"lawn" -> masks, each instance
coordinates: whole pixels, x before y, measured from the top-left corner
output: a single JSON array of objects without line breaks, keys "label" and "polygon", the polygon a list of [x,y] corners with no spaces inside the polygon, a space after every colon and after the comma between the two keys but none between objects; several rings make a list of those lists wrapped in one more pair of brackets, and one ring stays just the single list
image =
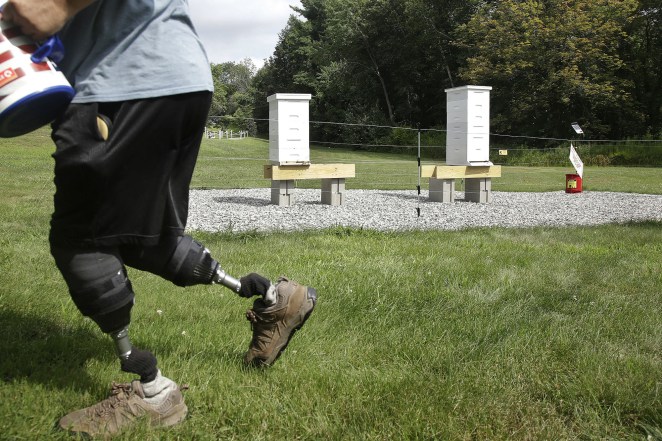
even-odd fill
[{"label": "lawn", "polygon": [[[117,439],[252,440],[534,439],[599,440],[662,439],[662,223],[648,223],[592,227],[512,229],[498,228],[457,231],[390,233],[340,228],[288,234],[216,234],[193,232],[234,276],[256,271],[273,279],[284,273],[319,290],[318,308],[278,362],[270,369],[256,370],[243,368],[240,360],[250,341],[250,326],[243,316],[250,303],[215,285],[180,289],[150,274],[129,270],[137,296],[131,333],[135,345],[153,350],[165,375],[191,387],[185,394],[190,413],[185,423],[168,430],[154,430],[141,426]],[[53,426],[63,414],[104,398],[112,381],[130,381],[131,375],[121,373],[109,339],[77,312],[49,255],[47,239],[53,192],[49,139],[45,131],[14,140],[0,140],[0,378],[0,440],[70,439]],[[228,141],[206,140],[193,184],[198,188],[268,186],[260,174],[269,148],[263,140]],[[312,162],[356,162],[357,178],[348,181],[348,188],[369,188],[377,182],[389,189],[416,186],[416,161],[401,156],[346,150],[313,148]],[[662,193],[660,169],[592,167],[586,170],[586,190]],[[567,168],[507,168],[494,185],[496,191],[562,191]]]}]

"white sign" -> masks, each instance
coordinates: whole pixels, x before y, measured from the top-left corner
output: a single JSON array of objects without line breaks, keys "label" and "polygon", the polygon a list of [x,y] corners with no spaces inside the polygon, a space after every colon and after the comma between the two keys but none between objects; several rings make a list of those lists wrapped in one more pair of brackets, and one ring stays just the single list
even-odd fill
[{"label": "white sign", "polygon": [[575,122],[571,124],[573,129],[574,129],[577,134],[583,135],[584,133],[580,126],[579,127],[578,123]]},{"label": "white sign", "polygon": [[573,165],[579,176],[583,178],[583,163],[576,151],[574,147],[571,142],[570,151],[570,153],[569,158]]}]

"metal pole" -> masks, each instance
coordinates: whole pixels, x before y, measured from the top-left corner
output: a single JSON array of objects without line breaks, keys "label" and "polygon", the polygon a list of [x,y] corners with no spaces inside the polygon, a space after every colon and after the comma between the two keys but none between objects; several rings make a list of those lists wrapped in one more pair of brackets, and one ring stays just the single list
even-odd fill
[{"label": "metal pole", "polygon": [[417,190],[418,194],[417,199],[417,216],[420,217],[421,215],[420,199],[421,197],[421,176],[422,172],[421,157],[421,133],[419,128],[417,133],[418,143],[418,151],[417,155],[418,163],[418,179]]}]

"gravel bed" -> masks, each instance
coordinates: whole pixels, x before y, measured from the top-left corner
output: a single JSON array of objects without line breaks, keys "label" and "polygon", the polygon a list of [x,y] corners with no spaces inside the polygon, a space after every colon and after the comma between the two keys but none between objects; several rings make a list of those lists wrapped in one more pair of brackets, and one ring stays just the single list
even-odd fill
[{"label": "gravel bed", "polygon": [[[343,206],[330,206],[321,203],[321,191],[312,189],[295,189],[295,204],[288,208],[270,204],[270,188],[253,189],[211,190],[191,190],[188,229],[211,232],[280,231],[298,231],[341,226],[388,231],[423,230],[455,230],[478,227],[515,227],[591,225],[649,220],[662,221],[662,195],[586,191],[568,195],[564,191],[540,193],[510,192],[492,192],[493,200],[488,205],[462,201],[464,194],[456,191],[457,200],[453,203],[430,202],[425,192],[419,197],[415,191],[359,190],[346,190]],[[419,206],[421,214],[417,216]]]}]

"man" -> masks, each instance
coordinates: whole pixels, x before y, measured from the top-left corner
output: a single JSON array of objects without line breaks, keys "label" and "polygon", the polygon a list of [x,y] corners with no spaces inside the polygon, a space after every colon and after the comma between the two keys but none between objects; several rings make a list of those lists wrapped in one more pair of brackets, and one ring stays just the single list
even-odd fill
[{"label": "man", "polygon": [[64,114],[53,123],[55,196],[50,236],[51,252],[77,307],[113,339],[122,370],[140,376],[129,385],[115,385],[109,399],[65,416],[58,423],[64,429],[93,436],[115,434],[145,416],[155,425],[169,426],[181,422],[188,412],[177,383],[162,375],[154,355],[131,344],[128,331],[134,294],[125,266],[152,272],[180,286],[220,283],[244,297],[259,296],[246,316],[252,322],[253,338],[244,359],[248,365],[271,365],[285,348],[295,330],[301,327],[316,305],[316,290],[281,277],[275,287],[268,279],[254,273],[237,280],[227,275],[205,247],[184,233],[188,212],[189,187],[210,105],[213,89],[208,60],[188,15],[188,0],[7,0],[1,18],[13,22],[36,41],[58,32],[65,46],[65,57],[59,66],[75,88],[76,96]]}]

